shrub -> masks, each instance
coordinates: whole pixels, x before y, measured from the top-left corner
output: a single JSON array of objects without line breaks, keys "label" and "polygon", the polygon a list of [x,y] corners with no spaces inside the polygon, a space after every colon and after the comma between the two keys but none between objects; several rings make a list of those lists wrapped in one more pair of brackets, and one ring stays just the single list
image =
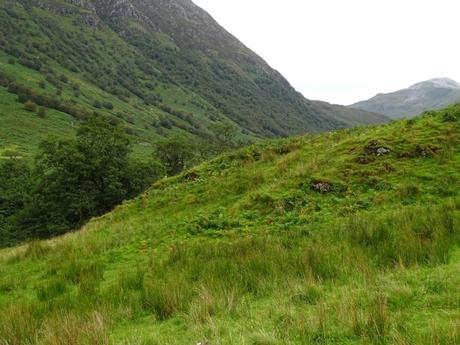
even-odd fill
[{"label": "shrub", "polygon": [[219,211],[214,212],[209,215],[198,215],[193,219],[187,222],[186,229],[187,233],[192,235],[203,234],[216,234],[217,231],[238,227],[239,225],[238,221],[230,220],[223,212]]},{"label": "shrub", "polygon": [[113,110],[113,108],[114,108],[112,103],[110,102],[104,102],[103,105],[103,107],[109,110]]},{"label": "shrub", "polygon": [[74,92],[76,91],[80,91],[80,85],[78,83],[74,82],[72,82],[71,85],[71,87]]},{"label": "shrub", "polygon": [[457,110],[451,109],[453,110],[449,110],[444,113],[442,118],[443,122],[455,122],[459,120],[460,118],[460,111],[456,109]]},{"label": "shrub", "polygon": [[37,114],[38,114],[39,117],[44,118],[46,115],[46,109],[44,107],[40,107]]},{"label": "shrub", "polygon": [[59,80],[64,83],[67,83],[68,81],[67,75],[66,77],[64,74],[62,74],[59,76]]},{"label": "shrub", "polygon": [[37,70],[38,71],[41,69],[42,65],[42,63],[37,59],[32,59],[24,58],[24,57],[19,59],[19,63],[31,69]]},{"label": "shrub", "polygon": [[37,110],[37,106],[36,103],[33,102],[29,100],[24,103],[24,109],[27,111],[31,112],[35,112]]},{"label": "shrub", "polygon": [[263,211],[270,212],[274,209],[276,201],[271,195],[267,193],[256,192],[251,194],[250,193],[249,199],[250,197],[249,204],[250,206],[256,209],[265,210]]},{"label": "shrub", "polygon": [[157,159],[166,167],[167,174],[171,176],[179,173],[191,165],[195,157],[195,151],[194,143],[190,141],[187,137],[176,135],[170,138],[160,141],[156,143],[156,150],[155,154]]}]

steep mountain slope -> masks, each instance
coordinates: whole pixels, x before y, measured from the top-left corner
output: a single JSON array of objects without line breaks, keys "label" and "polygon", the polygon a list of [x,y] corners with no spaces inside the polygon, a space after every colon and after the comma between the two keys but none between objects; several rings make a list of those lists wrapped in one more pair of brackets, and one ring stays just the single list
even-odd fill
[{"label": "steep mountain slope", "polygon": [[[18,150],[31,148],[44,134],[68,135],[74,121],[94,111],[106,114],[126,124],[131,134],[137,138],[140,150],[144,149],[159,137],[178,131],[202,137],[212,136],[215,124],[230,123],[240,128],[239,138],[283,136],[311,131],[320,131],[363,123],[380,122],[386,120],[375,114],[351,112],[342,107],[308,101],[295,91],[281,75],[272,69],[260,58],[223,29],[205,12],[188,0],[155,1],[127,0],[112,1],[100,0],[8,0],[0,2],[0,113],[2,124],[0,145],[4,147],[19,146]],[[45,108],[38,119],[32,106],[22,107],[29,100]]]},{"label": "steep mountain slope", "polygon": [[158,182],[142,196],[119,207],[113,212],[91,222],[80,232],[53,240],[0,251],[0,344],[195,344],[199,342],[214,344],[453,344],[459,343],[460,226],[460,105],[435,113],[428,113],[420,118],[383,125],[260,143],[219,157],[179,176]]},{"label": "steep mountain slope", "polygon": [[460,101],[460,84],[448,78],[439,78],[418,83],[406,89],[386,94],[379,94],[368,100],[356,103],[348,107],[353,109],[357,109],[384,114],[394,119],[409,118],[420,114],[425,111],[440,109]]}]

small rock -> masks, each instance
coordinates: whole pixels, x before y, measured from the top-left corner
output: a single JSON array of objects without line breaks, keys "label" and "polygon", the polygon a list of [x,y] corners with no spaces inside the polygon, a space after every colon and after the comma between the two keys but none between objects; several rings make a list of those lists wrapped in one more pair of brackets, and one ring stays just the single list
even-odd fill
[{"label": "small rock", "polygon": [[364,148],[366,153],[371,155],[378,156],[384,155],[390,153],[391,149],[382,145],[382,143],[376,140],[372,140]]},{"label": "small rock", "polygon": [[332,185],[326,182],[316,182],[318,183],[314,183],[312,186],[313,189],[322,193],[326,193],[331,191],[332,189]]},{"label": "small rock", "polygon": [[377,156],[379,156],[387,154],[391,152],[391,150],[387,148],[383,147],[379,147],[376,151]]},{"label": "small rock", "polygon": [[368,155],[366,156],[360,156],[356,158],[356,162],[360,164],[368,164],[374,161],[376,159],[372,156]]},{"label": "small rock", "polygon": [[190,172],[185,175],[185,179],[189,181],[193,181],[199,178],[199,175],[195,172]]}]

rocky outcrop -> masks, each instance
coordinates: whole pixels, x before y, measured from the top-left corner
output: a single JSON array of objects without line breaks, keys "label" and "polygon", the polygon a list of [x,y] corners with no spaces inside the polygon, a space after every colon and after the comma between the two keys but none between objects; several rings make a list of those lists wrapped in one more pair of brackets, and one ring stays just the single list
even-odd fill
[{"label": "rocky outcrop", "polygon": [[82,24],[93,27],[99,29],[103,27],[103,23],[96,13],[96,8],[91,0],[66,0],[67,4],[63,3],[59,3],[42,0],[35,0],[34,5],[38,7],[63,16],[77,16],[73,21],[77,24]]},{"label": "rocky outcrop", "polygon": [[91,0],[65,0],[69,3],[75,6],[76,6],[89,10],[95,11],[95,7]]}]

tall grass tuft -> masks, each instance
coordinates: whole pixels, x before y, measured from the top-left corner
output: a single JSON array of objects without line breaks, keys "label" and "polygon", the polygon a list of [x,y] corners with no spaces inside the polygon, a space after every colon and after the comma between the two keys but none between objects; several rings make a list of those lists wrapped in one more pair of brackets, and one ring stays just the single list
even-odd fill
[{"label": "tall grass tuft", "polygon": [[146,280],[142,293],[142,304],[144,308],[152,313],[160,320],[165,320],[171,317],[177,313],[186,311],[190,302],[191,291],[190,290],[190,284],[185,283],[182,281],[180,276],[176,278],[172,276],[168,276],[167,278],[150,280]]},{"label": "tall grass tuft", "polygon": [[45,282],[37,286],[37,296],[38,300],[43,302],[50,301],[54,298],[62,294],[66,291],[67,287],[65,281],[59,278],[57,278]]},{"label": "tall grass tuft", "polygon": [[2,308],[0,315],[0,345],[14,345],[35,344],[37,335],[36,332],[40,324],[39,318],[33,308],[17,304]]},{"label": "tall grass tuft", "polygon": [[377,344],[385,344],[388,336],[391,321],[386,298],[382,295],[378,295],[370,307],[366,330],[370,338]]},{"label": "tall grass tuft", "polygon": [[49,245],[42,241],[33,241],[28,244],[26,249],[24,253],[24,257],[34,259],[34,260],[39,259],[47,255],[50,250],[51,249]]},{"label": "tall grass tuft", "polygon": [[408,266],[429,264],[434,265],[448,262],[450,252],[459,238],[459,229],[455,225],[455,219],[454,212],[447,207],[432,208],[414,207],[416,208],[407,208],[381,215],[358,215],[352,218],[343,226],[343,230],[351,244],[365,250],[375,261],[379,266],[388,267],[399,265]]},{"label": "tall grass tuft", "polygon": [[71,313],[60,315],[45,321],[39,333],[40,340],[39,345],[109,345],[109,340],[108,323],[104,316],[98,312],[95,312],[87,316],[77,316]]}]

